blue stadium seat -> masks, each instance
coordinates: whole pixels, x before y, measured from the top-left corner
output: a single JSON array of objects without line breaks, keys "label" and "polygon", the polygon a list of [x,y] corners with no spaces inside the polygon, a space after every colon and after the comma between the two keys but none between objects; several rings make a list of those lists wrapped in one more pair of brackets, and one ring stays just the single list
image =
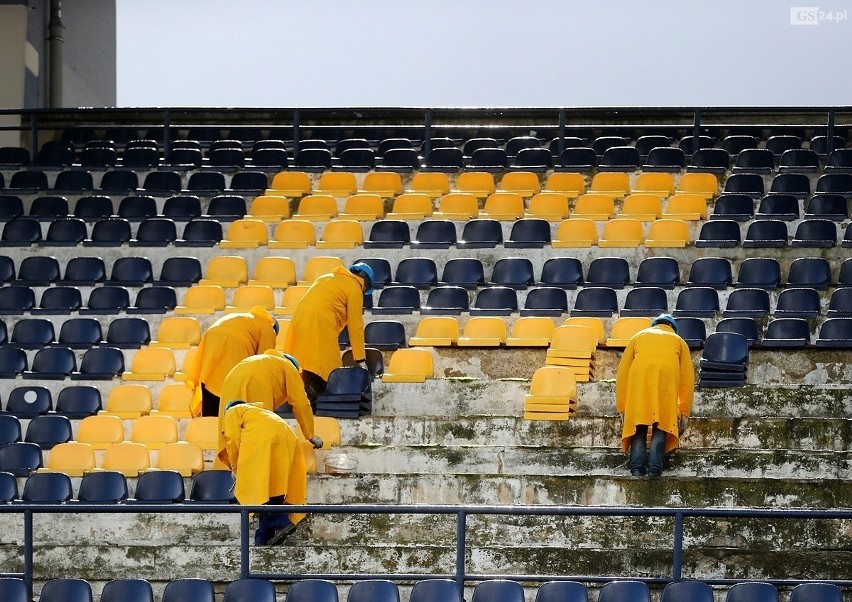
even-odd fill
[{"label": "blue stadium seat", "polygon": [[806,319],[798,317],[774,318],[768,324],[760,345],[767,348],[800,348],[805,347],[809,344],[810,338],[810,328]]},{"label": "blue stadium seat", "polygon": [[128,196],[123,198],[119,203],[117,212],[117,216],[132,222],[140,221],[151,218],[156,217],[158,213],[155,199],[152,196],[142,195],[136,196]]},{"label": "blue stadium seat", "polygon": [[678,333],[684,340],[690,348],[699,348],[703,347],[707,335],[705,322],[701,319],[696,317],[678,317]]},{"label": "blue stadium seat", "polygon": [[106,338],[107,345],[121,349],[138,349],[142,346],[151,342],[151,335],[149,323],[146,319],[135,317],[125,317],[111,320],[108,327]]},{"label": "blue stadium seat", "polygon": [[778,602],[778,594],[777,589],[774,585],[764,582],[742,582],[732,585],[728,590],[725,598],[725,602]]},{"label": "blue stadium seat", "polygon": [[112,217],[97,221],[93,226],[90,238],[83,241],[83,246],[96,247],[111,247],[120,246],[129,242],[132,236],[131,227],[129,221],[118,217]]},{"label": "blue stadium seat", "polygon": [[93,318],[84,318],[71,318],[66,320],[62,323],[57,341],[58,344],[74,349],[90,349],[93,345],[97,345],[103,340],[102,333],[102,329],[99,321]]},{"label": "blue stadium seat", "polygon": [[714,599],[712,587],[701,581],[687,580],[685,581],[671,582],[664,587],[660,598],[660,602],[713,602]]},{"label": "blue stadium seat", "polygon": [[80,310],[82,306],[82,296],[79,288],[68,286],[56,286],[54,287],[45,289],[40,299],[38,307],[31,310],[31,314],[67,315],[71,312]]},{"label": "blue stadium seat", "polygon": [[456,246],[460,249],[489,248],[493,248],[497,245],[503,243],[503,234],[502,227],[499,221],[492,219],[483,218],[481,219],[473,219],[465,223],[461,235],[457,241]]},{"label": "blue stadium seat", "polygon": [[363,242],[364,248],[400,248],[411,243],[411,235],[408,224],[404,221],[398,220],[378,220],[372,226],[368,239]]},{"label": "blue stadium seat", "polygon": [[739,194],[725,193],[716,198],[713,204],[713,211],[708,218],[713,219],[722,219],[743,222],[751,220],[754,216],[754,201],[748,194]]},{"label": "blue stadium seat", "polygon": [[[168,470],[158,470],[140,473],[136,485],[134,496],[126,502],[131,503],[141,504],[150,503],[157,504],[180,503],[185,500],[185,491],[183,479],[178,471]],[[176,581],[172,581],[166,586],[166,590]],[[166,591],[162,600],[166,600]],[[180,596],[173,599],[180,600]],[[210,591],[212,597],[212,585]],[[214,602],[211,596],[210,602]]]},{"label": "blue stadium seat", "polygon": [[121,286],[134,286],[138,287],[150,282],[153,280],[152,266],[150,261],[147,257],[131,256],[126,256],[116,259],[112,266],[109,280],[105,281],[106,284]]},{"label": "blue stadium seat", "polygon": [[695,248],[709,248],[713,247],[722,248],[731,248],[740,245],[741,239],[739,224],[736,221],[727,219],[721,219],[708,221],[702,224],[698,236],[694,242]]},{"label": "blue stadium seat", "polygon": [[84,241],[88,235],[86,225],[83,219],[75,217],[59,217],[50,222],[44,239],[39,242],[39,246],[76,246]]},{"label": "blue stadium seat", "polygon": [[366,323],[364,329],[365,346],[385,351],[392,351],[406,346],[407,337],[404,325],[400,322],[395,320],[377,320]]},{"label": "blue stadium seat", "polygon": [[725,181],[724,193],[729,193],[746,194],[753,198],[759,198],[765,195],[765,189],[763,177],[759,174],[731,174]]},{"label": "blue stadium seat", "polygon": [[700,318],[702,317],[709,318],[715,317],[720,309],[718,291],[713,287],[693,286],[681,290],[677,296],[675,308],[672,313],[677,317],[686,316]]},{"label": "blue stadium seat", "polygon": [[837,228],[836,223],[828,219],[803,219],[798,225],[790,243],[790,247],[829,248],[837,245]]},{"label": "blue stadium seat", "polygon": [[201,472],[193,476],[188,501],[195,503],[227,504],[236,502],[234,491],[235,478],[233,472],[229,470],[212,469]]},{"label": "blue stadium seat", "polygon": [[746,234],[742,241],[742,246],[746,248],[778,248],[787,246],[788,233],[786,223],[780,220],[768,219],[766,220],[754,221],[750,223],[747,229]]},{"label": "blue stadium seat", "polygon": [[[205,579],[195,578],[179,578],[168,582],[163,591],[161,602],[185,602],[190,600],[193,602],[215,602],[215,597],[213,585]],[[140,475],[140,482],[142,479]]]},{"label": "blue stadium seat", "polygon": [[737,287],[752,287],[763,288],[769,290],[773,290],[779,287],[781,282],[781,271],[780,264],[777,259],[766,257],[748,257],[740,263],[736,284]]},{"label": "blue stadium seat", "polygon": [[51,192],[59,194],[81,194],[85,191],[90,191],[94,189],[92,174],[89,171],[78,169],[63,171],[57,174]]},{"label": "blue stadium seat", "polygon": [[107,582],[104,586],[100,598],[100,602],[154,602],[154,597],[151,584],[147,580],[134,578],[116,579]]},{"label": "blue stadium seat", "polygon": [[463,312],[469,311],[469,299],[468,292],[463,286],[449,285],[441,285],[430,290],[425,303],[421,306],[420,313],[424,315],[459,315]]},{"label": "blue stadium seat", "polygon": [[[535,602],[588,602],[588,590],[584,584],[574,581],[547,581],[538,586],[535,598]],[[713,602],[711,601],[699,601],[702,602]]]},{"label": "blue stadium seat", "polygon": [[162,286],[156,285],[139,289],[133,305],[124,309],[127,314],[163,314],[174,309],[177,304],[177,295],[175,289],[170,286]]},{"label": "blue stadium seat", "polygon": [[11,246],[16,247],[36,244],[42,240],[42,236],[41,227],[37,219],[30,217],[20,217],[9,220],[5,223],[0,241],[0,246]]},{"label": "blue stadium seat", "polygon": [[397,285],[393,286],[389,286],[381,290],[377,304],[370,310],[374,315],[397,314],[409,314],[420,310],[420,293],[416,287],[409,285]]},{"label": "blue stadium seat", "polygon": [[630,276],[629,265],[626,259],[619,257],[595,257],[589,264],[586,275],[584,286],[591,287],[596,287],[600,286],[616,289],[621,289],[630,284]]},{"label": "blue stadium seat", "polygon": [[77,500],[82,503],[94,503],[113,504],[125,501],[128,497],[128,489],[125,476],[121,472],[104,470],[84,474],[80,482]]},{"label": "blue stadium seat", "polygon": [[69,579],[54,579],[46,582],[43,587],[39,596],[39,602],[92,602],[93,598],[91,586],[86,580],[82,579],[71,578]]},{"label": "blue stadium seat", "polygon": [[357,418],[361,415],[369,414],[371,410],[372,395],[371,382],[372,378],[370,372],[362,366],[345,366],[331,370],[325,390],[317,398],[315,414],[319,416],[329,416],[339,418]]},{"label": "blue stadium seat", "polygon": [[[0,413],[0,448],[11,443],[22,442],[22,430],[20,421],[18,417],[10,413]],[[7,485],[3,484],[3,489],[7,490]]]},{"label": "blue stadium seat", "polygon": [[187,287],[199,281],[202,275],[202,268],[199,259],[195,257],[185,256],[172,256],[165,259],[162,265],[159,277],[154,283],[155,285],[181,287]]},{"label": "blue stadium seat", "polygon": [[[95,414],[102,409],[101,397],[99,389],[90,385],[77,385],[64,387],[59,393],[56,400],[56,412],[63,414],[73,419],[78,419]],[[81,366],[85,365],[85,354]]]},{"label": "blue stadium seat", "polygon": [[223,602],[242,602],[246,601],[257,602],[277,602],[275,588],[271,582],[265,579],[255,578],[245,578],[233,581],[227,585],[224,595]]},{"label": "blue stadium seat", "polygon": [[805,208],[804,218],[828,219],[837,222],[841,222],[848,218],[849,214],[847,199],[844,196],[836,194],[815,194],[809,199]]},{"label": "blue stadium seat", "polygon": [[53,406],[52,395],[49,389],[40,385],[33,385],[31,386],[20,386],[16,387],[10,391],[4,411],[9,413],[21,419],[34,418],[35,416],[47,414],[53,410]]},{"label": "blue stadium seat", "polygon": [[473,289],[485,284],[484,268],[482,261],[476,258],[462,257],[454,257],[447,260],[444,265],[440,282],[442,284],[458,286],[468,289]]},{"label": "blue stadium seat", "polygon": [[618,304],[616,292],[613,288],[605,287],[590,287],[579,290],[576,296],[574,306],[570,311],[571,316],[581,316],[608,317],[618,312]]},{"label": "blue stadium seat", "polygon": [[76,356],[71,348],[61,346],[40,348],[34,355],[30,370],[23,370],[22,375],[23,379],[60,380],[64,379],[77,369]]},{"label": "blue stadium seat", "polygon": [[162,247],[174,243],[177,238],[177,227],[173,219],[156,217],[145,219],[140,222],[137,229],[136,237],[129,241],[130,247],[137,246]]},{"label": "blue stadium seat", "polygon": [[746,340],[749,347],[759,344],[760,338],[760,327],[755,319],[751,317],[725,317],[718,322],[715,329],[714,333],[735,333],[743,336]]},{"label": "blue stadium seat", "polygon": [[649,286],[660,287],[669,290],[680,284],[680,268],[677,260],[671,257],[661,257],[647,257],[640,262],[637,272],[635,286]]},{"label": "blue stadium seat", "polygon": [[504,579],[489,579],[476,584],[472,597],[472,602],[524,602],[524,593],[523,586],[516,581]]},{"label": "blue stadium seat", "polygon": [[457,240],[455,225],[451,220],[424,220],[419,224],[415,235],[411,242],[412,249],[420,248],[437,249],[446,249],[456,244]]},{"label": "blue stadium seat", "polygon": [[542,248],[551,243],[551,231],[549,221],[537,218],[521,218],[513,223],[509,236],[505,239],[503,244],[507,248]]},{"label": "blue stadium seat", "polygon": [[438,280],[437,267],[433,259],[426,257],[408,257],[400,260],[397,265],[395,276],[394,285],[408,285],[413,286],[418,289],[427,289],[437,285]]},{"label": "blue stadium seat", "polygon": [[819,290],[824,290],[832,283],[831,267],[829,263],[825,258],[819,257],[801,257],[793,260],[790,264],[787,279],[787,286],[800,287],[809,287]]},{"label": "blue stadium seat", "polygon": [[473,304],[469,309],[471,315],[507,316],[518,311],[517,292],[512,288],[504,286],[491,286],[479,290]]},{"label": "blue stadium seat", "polygon": [[852,347],[852,318],[844,317],[829,317],[820,326],[818,336],[814,344],[818,347],[837,348],[848,348]]},{"label": "blue stadium seat", "polygon": [[[80,369],[70,374],[71,380],[110,380],[121,375],[125,368],[124,358],[120,349],[109,346],[91,347],[84,353],[80,362]],[[93,407],[94,399],[80,401],[86,407]],[[59,401],[57,401],[57,411],[59,411]],[[65,412],[75,410],[70,408]]]},{"label": "blue stadium seat", "polygon": [[834,290],[829,299],[829,304],[826,313],[828,317],[852,317],[852,288],[848,287],[841,287]]},{"label": "blue stadium seat", "polygon": [[688,279],[686,284],[689,286],[708,286],[719,289],[723,289],[731,286],[733,282],[732,269],[730,261],[724,258],[718,257],[700,257],[691,263]]},{"label": "blue stadium seat", "polygon": [[640,581],[628,580],[606,582],[601,588],[598,597],[598,602],[650,602],[650,592],[646,583]]},{"label": "blue stadium seat", "polygon": [[565,289],[572,290],[583,284],[583,274],[582,265],[578,258],[568,257],[551,257],[544,262],[539,280],[539,285],[556,286]]},{"label": "blue stadium seat", "polygon": [[[409,602],[462,602],[462,598],[459,590],[458,584],[452,579],[439,579],[425,579],[415,582],[412,587],[409,596]],[[566,598],[557,602],[587,602],[587,600],[576,599],[576,600]],[[540,602],[556,602],[558,601],[543,600]]]},{"label": "blue stadium seat", "polygon": [[800,288],[787,288],[780,292],[777,299],[775,309],[773,313],[776,317],[803,318],[817,318],[821,313],[820,296],[816,289],[808,287]]},{"label": "blue stadium seat", "polygon": [[79,314],[102,315],[113,315],[118,313],[127,309],[129,305],[129,292],[124,286],[110,285],[106,285],[93,288],[88,298],[86,306],[79,310]]},{"label": "blue stadium seat", "polygon": [[106,276],[106,270],[104,260],[99,257],[76,256],[69,259],[65,267],[63,278],[57,281],[58,284],[77,286],[93,286],[104,281]]},{"label": "blue stadium seat", "polygon": [[[8,195],[2,194],[0,197],[0,221],[7,221],[21,217],[24,213],[23,201],[20,196],[14,195]],[[2,185],[0,185],[0,189],[2,189]]]},{"label": "blue stadium seat", "polygon": [[375,579],[367,579],[354,582],[350,588],[347,597],[347,602],[400,602],[399,590],[397,585],[394,581]]},{"label": "blue stadium seat", "polygon": [[[22,579],[9,577],[0,578],[0,598],[6,602],[31,602],[26,582]],[[10,501],[17,499],[17,490],[13,498],[4,499]],[[0,480],[5,481],[5,478]]]},{"label": "blue stadium seat", "polygon": [[723,314],[724,317],[753,317],[758,318],[765,317],[770,312],[770,299],[768,291],[762,288],[739,288],[732,291],[728,297]]},{"label": "blue stadium seat", "polygon": [[338,602],[338,591],[336,586],[333,582],[322,579],[301,579],[293,582],[288,589],[286,595],[285,602]]},{"label": "blue stadium seat", "polygon": [[655,317],[661,314],[668,313],[668,301],[666,291],[660,287],[637,287],[629,290],[625,297],[624,302],[619,312],[619,316],[644,316]]},{"label": "blue stadium seat", "polygon": [[535,286],[535,278],[534,269],[532,263],[528,258],[518,257],[501,257],[495,262],[489,284],[503,286],[507,286],[516,289],[525,289],[529,286]]},{"label": "blue stadium seat", "polygon": [[758,205],[758,208],[754,215],[755,219],[773,219],[785,221],[791,221],[799,219],[800,215],[800,201],[795,196],[788,194],[771,194],[762,197]]},{"label": "blue stadium seat", "polygon": [[73,438],[71,422],[66,416],[58,414],[47,414],[33,417],[29,421],[24,439],[25,442],[34,443],[39,446],[42,450],[49,450],[58,444],[68,442]]},{"label": "blue stadium seat", "polygon": [[42,451],[39,446],[33,443],[21,442],[16,442],[0,447],[0,471],[9,472],[18,477],[25,477],[30,475],[33,471],[43,467]]},{"label": "blue stadium seat", "polygon": [[541,286],[530,289],[524,301],[524,307],[520,311],[520,316],[559,316],[568,312],[568,303],[566,290],[560,287],[550,286]]},{"label": "blue stadium seat", "polygon": [[10,343],[24,349],[40,349],[56,342],[55,332],[53,324],[50,320],[38,318],[25,318],[18,320],[14,325],[9,340]]}]

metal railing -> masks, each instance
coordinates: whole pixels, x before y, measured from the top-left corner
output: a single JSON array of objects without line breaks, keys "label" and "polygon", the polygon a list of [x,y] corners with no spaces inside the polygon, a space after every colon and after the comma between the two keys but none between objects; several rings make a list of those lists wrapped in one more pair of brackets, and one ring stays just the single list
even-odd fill
[{"label": "metal railing", "polygon": [[[24,578],[31,596],[34,576],[34,551],[33,520],[34,514],[77,514],[132,513],[203,514],[215,513],[240,514],[240,578],[261,578],[273,580],[292,580],[308,578],[339,580],[386,579],[402,581],[414,581],[427,578],[449,578],[455,580],[461,589],[468,582],[499,578],[535,582],[554,580],[572,580],[601,583],[624,577],[600,575],[502,574],[468,573],[466,557],[468,526],[467,517],[478,515],[591,517],[625,517],[668,518],[673,521],[672,558],[670,575],[651,578],[629,578],[660,584],[679,581],[683,579],[684,521],[693,518],[718,518],[722,519],[751,518],[775,521],[785,519],[852,520],[852,509],[822,510],[792,509],[764,509],[570,506],[491,506],[459,505],[386,505],[362,504],[286,506],[287,512],[304,512],[318,514],[377,514],[456,515],[455,567],[453,572],[444,574],[432,572],[425,574],[399,573],[252,573],[250,563],[250,513],[270,510],[270,506],[251,506],[208,504],[87,504],[74,502],[69,504],[19,503],[0,505],[0,514],[21,514],[23,519],[23,573],[0,573],[0,576]],[[839,586],[852,586],[852,579],[803,579],[771,578],[762,580],[784,587],[811,581],[833,583]],[[713,585],[728,585],[744,581],[740,579],[701,578],[704,582]]]}]

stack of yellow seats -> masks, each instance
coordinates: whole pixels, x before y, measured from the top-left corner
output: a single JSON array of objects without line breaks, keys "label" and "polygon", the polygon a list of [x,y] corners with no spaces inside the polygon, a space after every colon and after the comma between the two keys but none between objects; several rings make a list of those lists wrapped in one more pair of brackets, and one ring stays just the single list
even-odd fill
[{"label": "stack of yellow seats", "polygon": [[589,382],[597,377],[596,357],[597,337],[591,327],[578,325],[565,325],[557,327],[554,331],[550,346],[546,354],[546,365],[551,366],[557,366],[566,368],[573,372],[576,382]]},{"label": "stack of yellow seats", "polygon": [[533,376],[529,392],[524,398],[524,420],[567,420],[576,413],[577,400],[576,395],[576,381],[572,367],[546,366],[536,370]]}]

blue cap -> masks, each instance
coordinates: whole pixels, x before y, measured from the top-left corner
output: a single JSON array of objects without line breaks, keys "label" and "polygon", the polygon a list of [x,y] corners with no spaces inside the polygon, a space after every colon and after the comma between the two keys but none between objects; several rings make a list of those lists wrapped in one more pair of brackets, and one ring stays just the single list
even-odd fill
[{"label": "blue cap", "polygon": [[225,407],[224,412],[226,412],[231,408],[236,405],[243,404],[247,403],[246,402],[242,400],[236,400],[229,402]]},{"label": "blue cap", "polygon": [[301,371],[300,365],[296,358],[290,354],[281,352],[281,356],[282,355],[286,358],[293,364],[297,371]]},{"label": "blue cap", "polygon": [[678,328],[676,319],[670,314],[661,314],[652,320],[651,326],[654,326],[658,324],[666,324],[670,326],[677,334]]},{"label": "blue cap", "polygon": [[366,285],[364,293],[366,295],[371,295],[373,292],[374,273],[372,268],[366,263],[358,262],[349,267],[350,272],[363,276],[366,280]]}]

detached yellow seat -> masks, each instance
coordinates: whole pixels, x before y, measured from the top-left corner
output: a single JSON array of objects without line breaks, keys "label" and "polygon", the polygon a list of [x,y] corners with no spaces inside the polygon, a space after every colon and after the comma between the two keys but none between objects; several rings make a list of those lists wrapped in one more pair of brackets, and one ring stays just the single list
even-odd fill
[{"label": "detached yellow seat", "polygon": [[433,357],[429,351],[422,349],[397,349],[391,356],[388,367],[382,377],[382,382],[397,383],[404,382],[421,383],[434,377]]},{"label": "detached yellow seat", "polygon": [[[314,416],[314,430],[316,435],[322,439],[323,443],[322,449],[329,449],[333,446],[339,446],[341,442],[340,424],[338,419],[332,417],[320,416]],[[287,421],[293,423],[298,436],[302,439],[306,439],[300,427],[296,421]]]},{"label": "detached yellow seat", "polygon": [[335,268],[344,265],[342,258],[335,256],[315,256],[308,259],[304,266],[302,277],[297,284],[302,285],[311,285],[320,276],[324,274],[329,273]]},{"label": "detached yellow seat", "polygon": [[588,359],[593,357],[598,343],[596,335],[589,326],[573,325],[561,325],[555,329],[547,355],[551,357],[557,357],[581,359]]},{"label": "detached yellow seat", "polygon": [[159,413],[169,415],[175,418],[188,418],[192,415],[190,410],[192,398],[192,390],[180,382],[163,386],[157,398],[156,409],[152,410],[152,413]]},{"label": "detached yellow seat", "polygon": [[178,439],[177,420],[164,414],[156,414],[144,416],[134,420],[131,428],[130,441],[143,444],[152,450],[158,450],[168,443],[176,442]]},{"label": "detached yellow seat", "polygon": [[218,246],[223,249],[243,249],[255,248],[268,245],[268,232],[266,222],[257,219],[244,218],[233,221],[228,227],[226,235]]},{"label": "detached yellow seat", "polygon": [[345,202],[343,212],[338,215],[342,219],[362,221],[374,221],[383,218],[385,214],[384,201],[380,195],[371,193],[360,193],[348,197]]},{"label": "detached yellow seat", "polygon": [[515,321],[511,328],[510,333],[506,340],[507,347],[549,347],[556,326],[553,318],[542,316],[522,316]]},{"label": "detached yellow seat", "polygon": [[122,384],[114,386],[110,391],[104,408],[99,414],[113,415],[123,419],[134,419],[150,413],[153,407],[152,395],[148,386],[137,384]]},{"label": "detached yellow seat", "polygon": [[273,178],[270,189],[265,192],[266,195],[275,195],[287,197],[299,197],[308,194],[312,191],[311,179],[308,173],[301,171],[288,171],[278,172]]},{"label": "detached yellow seat", "polygon": [[48,452],[45,464],[45,470],[65,473],[70,477],[79,477],[96,469],[96,459],[94,447],[90,444],[77,441],[71,441],[57,444]]},{"label": "detached yellow seat", "polygon": [[627,248],[638,247],[644,240],[644,230],[641,222],[635,219],[621,218],[617,218],[604,223],[602,234],[598,241],[598,246],[612,248],[612,247]]},{"label": "detached yellow seat", "polygon": [[329,221],[324,228],[320,239],[316,244],[317,248],[352,249],[363,244],[363,229],[360,221],[340,219]]},{"label": "detached yellow seat", "polygon": [[498,191],[514,192],[519,194],[524,197],[529,197],[540,192],[541,188],[539,177],[536,173],[527,171],[507,172],[501,179],[499,184]]},{"label": "detached yellow seat", "polygon": [[586,316],[573,316],[565,319],[562,325],[584,326],[590,328],[594,336],[596,342],[596,346],[600,346],[604,344],[606,339],[604,323],[602,319],[598,317]]},{"label": "detached yellow seat", "polygon": [[122,441],[109,447],[104,451],[100,467],[104,470],[117,471],[130,478],[136,478],[140,473],[150,469],[150,454],[148,448],[144,444],[127,441]]},{"label": "detached yellow seat", "polygon": [[667,202],[662,217],[667,218],[694,221],[702,220],[707,218],[707,201],[704,195],[688,193],[679,193],[670,197]]},{"label": "detached yellow seat", "polygon": [[231,302],[225,309],[225,313],[245,312],[256,306],[260,306],[269,311],[273,311],[276,305],[274,292],[272,287],[264,285],[246,285],[236,289]]},{"label": "detached yellow seat", "polygon": [[118,416],[102,414],[87,416],[81,420],[78,429],[75,440],[82,443],[87,443],[97,450],[108,449],[112,445],[124,441],[125,437],[123,422]]},{"label": "detached yellow seat", "polygon": [[273,234],[273,238],[268,243],[269,248],[274,249],[303,249],[316,244],[316,231],[314,225],[311,221],[303,220],[284,220],[277,225]]},{"label": "detached yellow seat", "polygon": [[295,263],[292,258],[280,256],[267,256],[259,258],[255,265],[251,278],[248,282],[248,286],[256,286],[260,285],[267,286],[274,288],[284,288],[297,282]]},{"label": "detached yellow seat", "polygon": [[204,277],[196,284],[204,286],[214,286],[232,288],[246,283],[248,276],[248,271],[246,259],[242,256],[228,255],[226,256],[215,256],[210,258],[207,263],[204,270]]},{"label": "detached yellow seat", "polygon": [[357,192],[357,180],[354,173],[345,171],[326,171],[320,177],[315,190],[322,194],[343,197],[348,196]]},{"label": "detached yellow seat", "polygon": [[467,171],[463,171],[457,177],[453,191],[470,193],[479,198],[484,198],[496,191],[496,187],[493,175],[487,172]]},{"label": "detached yellow seat", "polygon": [[390,198],[403,193],[403,186],[400,174],[395,172],[377,172],[373,171],[366,174],[360,190],[366,193],[372,193],[385,198]]},{"label": "detached yellow seat", "polygon": [[592,193],[604,193],[616,198],[622,197],[630,193],[629,174],[622,172],[601,172],[594,175],[589,190]]},{"label": "detached yellow seat", "polygon": [[675,189],[673,174],[662,172],[643,172],[637,177],[633,187],[633,193],[644,193],[653,194],[659,197],[664,198],[673,194]]},{"label": "detached yellow seat", "polygon": [[576,413],[576,380],[572,371],[566,368],[555,366],[545,366],[536,370],[533,375],[529,391],[524,400],[524,418],[528,420],[567,420]]},{"label": "detached yellow seat", "polygon": [[681,176],[676,188],[676,193],[685,193],[698,194],[708,199],[717,195],[719,184],[716,175],[711,173],[698,173],[690,172]]},{"label": "detached yellow seat", "polygon": [[156,340],[151,341],[150,346],[155,347],[164,347],[172,349],[187,349],[192,346],[198,345],[201,337],[201,325],[197,318],[190,316],[166,316],[161,322],[158,330]]},{"label": "detached yellow seat", "polygon": [[220,286],[208,285],[196,285],[187,289],[182,300],[182,303],[175,308],[175,313],[180,314],[212,314],[218,311],[223,311],[226,305],[224,288]]},{"label": "detached yellow seat", "polygon": [[131,369],[122,373],[122,380],[129,381],[161,381],[175,373],[176,365],[173,350],[166,348],[143,347],[135,352],[131,364]]},{"label": "detached yellow seat", "polygon": [[611,194],[597,193],[587,193],[577,198],[574,203],[574,207],[571,215],[572,219],[577,218],[589,219],[598,221],[607,220],[613,217],[615,213],[615,205],[613,196]]},{"label": "detached yellow seat", "polygon": [[249,211],[245,217],[260,220],[266,222],[278,222],[291,217],[290,198],[285,196],[267,195],[262,195],[255,198],[251,203]]},{"label": "detached yellow seat", "polygon": [[476,316],[469,319],[465,324],[462,334],[458,339],[457,346],[496,347],[506,343],[507,335],[507,327],[503,318],[495,316]]},{"label": "detached yellow seat", "polygon": [[621,210],[617,217],[635,219],[645,222],[653,221],[661,217],[662,211],[662,203],[660,197],[654,194],[642,193],[633,193],[623,199]]},{"label": "detached yellow seat", "polygon": [[199,416],[193,418],[188,421],[183,439],[185,441],[194,443],[200,446],[202,450],[216,450],[218,445],[218,416]]},{"label": "detached yellow seat", "polygon": [[586,192],[585,179],[583,175],[579,173],[565,172],[553,172],[547,178],[544,186],[541,192],[553,192],[563,194],[570,198],[576,198]]},{"label": "detached yellow seat", "polygon": [[415,335],[409,339],[409,346],[450,346],[457,343],[460,333],[460,328],[457,318],[453,316],[428,316],[421,319],[417,326]]},{"label": "detached yellow seat", "polygon": [[650,223],[648,234],[645,241],[645,247],[685,248],[690,240],[689,227],[686,221],[674,219],[660,219]]},{"label": "detached yellow seat", "polygon": [[284,290],[281,300],[281,304],[275,307],[274,313],[280,315],[285,315],[289,316],[293,314],[298,303],[310,287],[305,285],[299,285],[295,286],[291,286]]},{"label": "detached yellow seat", "polygon": [[387,215],[387,219],[412,220],[421,220],[432,216],[434,208],[432,198],[430,195],[423,193],[411,193],[407,192],[398,196],[394,200],[391,211]]},{"label": "detached yellow seat", "polygon": [[568,218],[570,214],[569,209],[568,197],[563,194],[554,192],[541,192],[531,197],[524,217],[538,218],[553,222],[559,222],[564,219]]},{"label": "detached yellow seat", "polygon": [[173,470],[179,473],[184,477],[190,477],[203,471],[204,467],[203,450],[195,443],[184,441],[177,441],[164,444],[158,451],[157,455],[157,459],[155,467],[160,470]]},{"label": "detached yellow seat", "polygon": [[519,194],[515,192],[497,192],[489,195],[485,200],[483,210],[479,215],[480,217],[494,219],[501,221],[513,221],[523,217],[524,211],[524,204],[523,197]]},{"label": "detached yellow seat", "polygon": [[334,196],[327,194],[313,194],[303,197],[299,202],[297,212],[293,215],[293,219],[313,221],[327,221],[338,216],[338,211],[337,201]]},{"label": "detached yellow seat", "polygon": [[557,248],[581,248],[590,247],[597,243],[598,239],[596,223],[590,219],[579,219],[573,218],[564,220],[558,226],[550,246]]},{"label": "detached yellow seat", "polygon": [[477,198],[474,194],[467,192],[451,192],[441,197],[438,204],[438,211],[433,212],[433,217],[437,219],[460,220],[468,220],[478,217],[479,211],[479,203]]},{"label": "detached yellow seat", "polygon": [[613,324],[610,335],[607,339],[605,343],[607,347],[616,348],[624,348],[627,344],[632,336],[641,330],[650,327],[652,319],[649,317],[629,316],[619,317]]},{"label": "detached yellow seat", "polygon": [[448,174],[440,172],[418,172],[413,176],[409,185],[411,187],[405,192],[421,193],[426,194],[433,198],[439,197],[450,192],[450,183]]}]

